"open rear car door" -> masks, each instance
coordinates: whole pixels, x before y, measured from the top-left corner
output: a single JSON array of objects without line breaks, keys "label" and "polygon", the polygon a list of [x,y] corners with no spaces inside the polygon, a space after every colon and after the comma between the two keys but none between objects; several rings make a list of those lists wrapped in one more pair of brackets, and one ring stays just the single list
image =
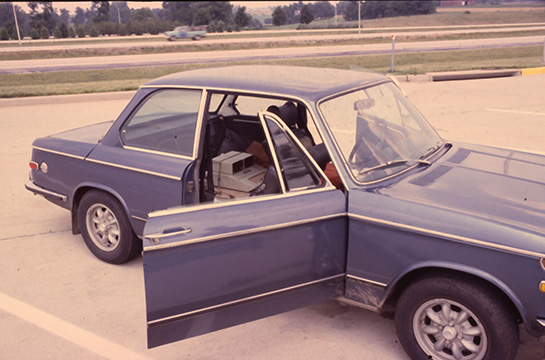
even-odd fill
[{"label": "open rear car door", "polygon": [[[274,165],[280,176],[282,190],[280,194],[256,196],[231,201],[208,203],[150,213],[144,233],[144,249],[143,260],[147,311],[148,347],[154,347],[338,297],[344,294],[347,228],[345,195],[331,185],[293,136],[273,114],[259,113],[269,141],[274,144]],[[320,181],[316,186],[296,189],[290,181],[294,175],[288,173],[298,161],[303,161]],[[286,146],[294,146],[301,159],[285,158]]]}]

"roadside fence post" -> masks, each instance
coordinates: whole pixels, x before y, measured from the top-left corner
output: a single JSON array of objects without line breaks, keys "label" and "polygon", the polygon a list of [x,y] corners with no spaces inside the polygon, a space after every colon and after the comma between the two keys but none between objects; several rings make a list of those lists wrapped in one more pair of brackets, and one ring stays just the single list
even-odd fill
[{"label": "roadside fence post", "polygon": [[542,58],[541,64],[544,65],[545,65],[545,41],[544,39],[544,44]]},{"label": "roadside fence post", "polygon": [[390,72],[393,73],[394,71],[394,63],[395,45],[395,35],[392,35],[392,43],[391,60],[391,65]]}]

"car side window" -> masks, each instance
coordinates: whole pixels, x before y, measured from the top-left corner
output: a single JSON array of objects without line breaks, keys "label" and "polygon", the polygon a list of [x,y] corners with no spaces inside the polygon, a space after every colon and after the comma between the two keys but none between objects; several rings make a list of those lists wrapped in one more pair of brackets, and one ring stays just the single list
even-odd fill
[{"label": "car side window", "polygon": [[162,152],[192,157],[195,139],[195,131],[202,94],[201,90],[171,89],[166,89],[154,93],[145,100],[121,129],[121,137],[124,145],[127,146],[146,150]]}]

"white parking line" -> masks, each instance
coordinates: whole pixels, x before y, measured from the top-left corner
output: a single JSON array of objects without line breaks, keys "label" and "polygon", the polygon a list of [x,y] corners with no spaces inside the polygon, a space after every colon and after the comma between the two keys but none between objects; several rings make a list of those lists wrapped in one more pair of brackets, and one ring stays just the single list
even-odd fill
[{"label": "white parking line", "polygon": [[140,354],[100,337],[93,333],[73,325],[65,321],[34,307],[2,293],[0,293],[0,309],[12,314],[33,324],[89,351],[109,359],[124,359],[147,360],[148,358]]},{"label": "white parking line", "polygon": [[505,112],[510,113],[521,114],[530,115],[545,116],[545,113],[535,112],[520,111],[516,110],[498,109],[491,109],[487,108],[486,111]]}]

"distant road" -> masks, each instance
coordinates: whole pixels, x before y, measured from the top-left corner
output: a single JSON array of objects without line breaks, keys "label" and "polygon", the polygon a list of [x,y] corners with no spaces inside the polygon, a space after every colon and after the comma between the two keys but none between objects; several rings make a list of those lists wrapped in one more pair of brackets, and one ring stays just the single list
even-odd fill
[{"label": "distant road", "polygon": [[[228,37],[229,33],[213,34],[213,37],[199,41],[192,41],[188,39],[173,41],[167,41],[165,35],[145,36],[141,37],[129,36],[120,37],[116,36],[110,37],[75,39],[62,39],[59,44],[57,40],[24,40],[22,46],[4,46],[0,42],[0,53],[54,51],[60,51],[84,49],[163,47],[175,46],[179,47],[192,46],[200,46],[205,50],[209,45],[226,44],[271,43],[290,43],[320,41],[351,40],[364,40],[389,38],[393,35],[398,36],[441,36],[475,34],[496,33],[499,38],[504,32],[527,31],[545,31],[545,23],[540,24],[496,25],[441,26],[390,28],[363,28],[361,34],[356,33],[357,29],[311,30],[283,30],[247,31],[240,33],[240,37]],[[160,38],[164,41],[156,41]]]},{"label": "distant road", "polygon": [[[391,44],[382,44],[314,46],[242,50],[211,51],[156,54],[89,57],[76,58],[0,61],[0,74],[15,74],[82,70],[174,65],[185,64],[230,62],[235,61],[306,58],[313,57],[325,57],[376,54],[385,54],[391,52]],[[545,41],[545,36],[528,36],[522,37],[439,41],[429,41],[396,43],[395,48],[396,53],[407,53],[458,50],[483,49],[538,45],[542,45]]]}]

